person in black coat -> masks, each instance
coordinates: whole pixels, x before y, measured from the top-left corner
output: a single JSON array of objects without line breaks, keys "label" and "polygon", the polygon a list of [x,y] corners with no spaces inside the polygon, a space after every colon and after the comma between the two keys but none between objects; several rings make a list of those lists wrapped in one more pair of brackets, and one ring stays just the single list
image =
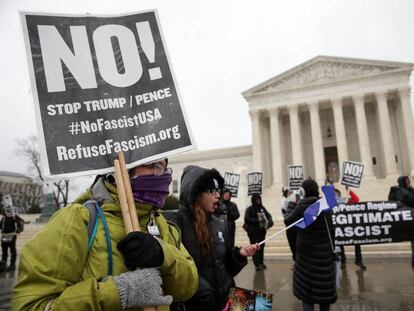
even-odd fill
[{"label": "person in black coat", "polygon": [[[320,304],[320,311],[328,311],[331,304],[335,303],[337,299],[336,286],[336,272],[334,259],[333,246],[331,242],[334,236],[332,222],[332,213],[322,213],[312,224],[305,228],[297,230],[296,253],[296,259],[294,267],[293,280],[293,291],[295,296],[303,302],[303,310],[306,311],[314,310],[314,304]],[[309,206],[317,201],[319,196],[318,185],[314,180],[308,179],[303,182],[302,186],[305,192],[305,196],[285,219],[285,224],[289,225],[303,217],[304,212]]]},{"label": "person in black coat", "polygon": [[230,288],[235,286],[233,277],[238,274],[247,263],[247,257],[254,255],[259,248],[258,244],[245,246],[240,248],[231,246],[226,223],[222,221],[213,214],[219,205],[220,196],[224,181],[219,172],[214,169],[207,169],[196,166],[188,166],[184,170],[181,180],[180,201],[181,206],[177,218],[177,224],[181,230],[182,242],[196,263],[199,276],[199,285],[196,294],[189,300],[185,302],[185,310],[190,311],[200,311],[207,310],[211,311],[222,310],[226,305]]},{"label": "person in black coat", "polygon": [[[257,194],[253,194],[251,198],[252,205],[247,208],[245,212],[244,222],[243,228],[246,230],[251,244],[256,243],[263,241],[265,238],[267,229],[273,226],[273,221],[271,216],[267,209],[262,205],[261,196]],[[257,271],[264,269],[266,269],[266,265],[264,263],[264,250],[265,244],[261,244],[260,251],[253,256],[253,261]]]},{"label": "person in black coat", "polygon": [[[0,270],[6,269],[6,265],[7,267],[7,271],[11,271],[15,270],[16,266],[15,267],[16,262],[17,254],[16,246],[17,236],[21,231],[20,226],[23,223],[28,223],[21,218],[17,215],[10,216],[6,215],[5,209],[3,207],[2,212],[2,219],[0,220],[1,238],[2,258],[0,262]],[[8,252],[9,248],[11,255],[10,264],[11,265],[7,266]]]},{"label": "person in black coat", "polygon": [[[292,253],[292,257],[293,261],[295,261],[296,255],[296,248],[297,230],[299,229],[294,226],[286,230],[286,234],[290,248]],[[294,191],[291,191],[291,193],[288,198],[287,206],[283,215],[284,219],[292,212],[297,205],[300,198],[299,194]]]},{"label": "person in black coat", "polygon": [[215,213],[224,216],[224,219],[227,223],[229,235],[230,243],[233,248],[235,244],[235,236],[236,226],[235,222],[240,216],[240,214],[237,205],[233,202],[231,200],[232,195],[229,189],[224,189],[223,192],[222,197],[219,208],[217,209]]},{"label": "person in black coat", "polygon": [[[397,181],[398,185],[396,186],[392,186],[389,193],[388,198],[389,201],[398,201],[409,207],[414,207],[414,189],[411,185],[411,182],[408,176],[400,176]],[[414,239],[411,243],[412,251],[411,263],[414,268]]]}]

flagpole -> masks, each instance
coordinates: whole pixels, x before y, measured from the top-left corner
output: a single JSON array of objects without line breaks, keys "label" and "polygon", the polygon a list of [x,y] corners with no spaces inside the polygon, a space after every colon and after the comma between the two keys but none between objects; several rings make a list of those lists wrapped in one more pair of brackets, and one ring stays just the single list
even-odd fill
[{"label": "flagpole", "polygon": [[325,223],[327,230],[330,242],[333,253],[335,253],[335,250],[331,235],[329,226],[325,216],[324,214],[323,217],[325,221]]},{"label": "flagpole", "polygon": [[302,218],[293,223],[281,230],[273,234],[264,240],[258,243],[260,245],[264,244],[267,241],[271,239],[276,236],[292,227],[298,223],[304,220],[303,216]]}]

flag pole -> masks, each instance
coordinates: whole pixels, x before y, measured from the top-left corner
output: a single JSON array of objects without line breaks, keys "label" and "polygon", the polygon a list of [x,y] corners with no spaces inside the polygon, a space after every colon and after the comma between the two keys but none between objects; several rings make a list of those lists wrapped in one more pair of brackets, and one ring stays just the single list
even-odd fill
[{"label": "flag pole", "polygon": [[327,230],[330,242],[333,253],[335,253],[335,250],[333,242],[331,235],[329,226],[325,216],[324,214],[323,217],[325,221],[325,223]]},{"label": "flag pole", "polygon": [[264,240],[258,243],[260,245],[264,244],[267,241],[271,239],[276,236],[292,227],[300,222],[304,220],[303,216],[302,218],[301,218],[288,226],[277,232],[273,234]]}]

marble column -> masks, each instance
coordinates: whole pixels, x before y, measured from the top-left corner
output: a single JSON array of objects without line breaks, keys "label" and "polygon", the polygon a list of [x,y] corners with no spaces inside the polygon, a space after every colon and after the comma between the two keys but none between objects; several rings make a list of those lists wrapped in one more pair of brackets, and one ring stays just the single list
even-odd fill
[{"label": "marble column", "polygon": [[367,122],[364,103],[364,95],[362,94],[360,95],[356,95],[352,97],[355,109],[356,121],[359,146],[361,161],[364,165],[364,175],[367,177],[371,177],[374,175],[373,170],[372,160]]},{"label": "marble column", "polygon": [[326,172],[325,167],[325,162],[322,135],[320,119],[319,110],[319,102],[310,102],[309,105],[310,116],[312,136],[313,153],[314,161],[315,174],[315,178],[317,182],[322,183],[325,179]]},{"label": "marble column", "polygon": [[273,184],[278,184],[282,183],[282,163],[281,148],[280,133],[279,112],[277,108],[269,110],[270,120],[270,130],[271,144],[272,162]]},{"label": "marble column", "polygon": [[291,136],[292,156],[292,160],[294,165],[303,165],[302,153],[301,148],[302,144],[300,132],[299,117],[298,104],[294,104],[288,107],[289,111],[290,124]]},{"label": "marble column", "polygon": [[414,176],[414,127],[413,116],[411,107],[410,94],[411,90],[408,86],[407,88],[399,89],[398,94],[400,99],[404,125],[409,162],[409,168],[410,176]]},{"label": "marble column", "polygon": [[385,176],[397,174],[397,168],[395,160],[395,150],[393,142],[391,125],[387,101],[387,93],[383,91],[375,94],[377,102],[379,119],[379,127],[381,136],[383,152],[383,157],[385,164]]},{"label": "marble column", "polygon": [[332,100],[333,113],[334,117],[336,140],[338,155],[339,169],[342,170],[342,162],[349,160],[347,147],[347,143],[343,116],[342,103],[342,98],[336,98]]},{"label": "marble column", "polygon": [[255,111],[251,110],[253,111],[249,111],[252,123],[252,145],[253,151],[252,149],[253,159],[253,170],[258,172],[262,172],[262,148],[260,128],[261,128],[260,124],[260,120],[259,118],[260,114],[259,111]]}]

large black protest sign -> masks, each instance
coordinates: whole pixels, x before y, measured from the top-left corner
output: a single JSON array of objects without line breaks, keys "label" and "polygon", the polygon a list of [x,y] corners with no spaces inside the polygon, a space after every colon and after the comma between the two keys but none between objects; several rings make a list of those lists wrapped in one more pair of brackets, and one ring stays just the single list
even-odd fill
[{"label": "large black protest sign", "polygon": [[397,202],[377,201],[379,202],[361,202],[353,204],[340,204],[333,209],[333,220],[335,231],[335,245],[370,244],[385,243],[414,240],[414,209]]},{"label": "large black protest sign", "polygon": [[187,150],[192,149],[192,139],[188,128],[162,36],[156,12],[150,11],[126,15],[106,17],[86,15],[74,16],[22,13],[22,18],[34,96],[43,163],[46,169],[46,174],[58,177],[82,175],[89,173],[104,173],[112,170],[113,162],[119,151],[124,151],[128,167],[151,160]]},{"label": "large black protest sign", "polygon": [[14,217],[15,215],[15,209],[13,205],[13,200],[11,195],[9,194],[7,195],[3,195],[2,200],[4,211],[6,216],[9,217]]},{"label": "large black protest sign", "polygon": [[344,161],[343,164],[342,169],[342,173],[341,184],[357,188],[359,188],[361,183],[362,177],[363,175],[364,165],[361,163],[350,161]]},{"label": "large black protest sign", "polygon": [[304,180],[304,170],[303,166],[290,166],[289,164],[288,169],[288,180],[289,190],[295,190],[300,188]]},{"label": "large black protest sign", "polygon": [[257,194],[261,194],[262,192],[262,176],[263,174],[259,172],[252,172],[254,173],[249,173],[247,177],[248,179],[248,195]]},{"label": "large black protest sign", "polygon": [[232,197],[237,197],[239,184],[240,180],[240,175],[226,172],[224,175],[224,187],[228,189],[231,193]]}]

